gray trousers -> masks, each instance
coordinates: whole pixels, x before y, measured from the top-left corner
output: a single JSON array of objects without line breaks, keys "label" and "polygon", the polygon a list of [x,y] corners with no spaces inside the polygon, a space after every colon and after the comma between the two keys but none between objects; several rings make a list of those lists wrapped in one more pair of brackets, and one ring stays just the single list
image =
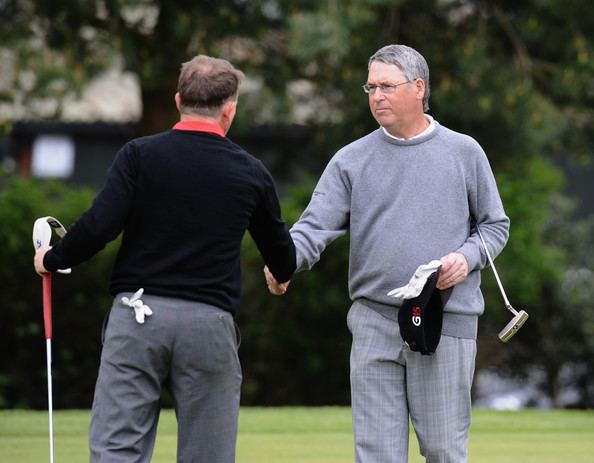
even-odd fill
[{"label": "gray trousers", "polygon": [[468,434],[471,420],[471,392],[476,352],[476,340],[443,336],[434,355],[424,356],[410,350],[401,338],[397,321],[389,319],[360,303],[355,302],[349,311],[347,322],[353,337],[350,363],[353,424],[355,441],[355,457],[357,463],[406,463],[408,459],[409,429],[409,416],[416,433],[421,453],[428,463],[463,463],[467,461]]},{"label": "gray trousers", "polygon": [[234,463],[242,375],[238,357],[238,335],[232,315],[213,306],[189,301],[145,295],[141,299],[153,310],[153,315],[146,318],[143,325],[135,321],[134,310],[120,303],[121,296],[132,296],[126,293],[115,298],[104,333],[104,343],[94,399],[89,433],[90,459],[92,463],[149,462],[152,456],[160,408],[160,399],[163,387],[167,387],[173,397],[178,425],[177,461],[181,463]]}]

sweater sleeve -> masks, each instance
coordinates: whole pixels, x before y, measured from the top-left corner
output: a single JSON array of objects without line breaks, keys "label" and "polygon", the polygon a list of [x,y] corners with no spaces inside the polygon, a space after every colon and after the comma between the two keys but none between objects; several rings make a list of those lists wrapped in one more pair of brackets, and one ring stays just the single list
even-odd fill
[{"label": "sweater sleeve", "polygon": [[117,153],[116,158],[109,170],[105,185],[94,200],[92,206],[79,217],[69,229],[67,234],[44,256],[44,266],[50,271],[74,266],[89,259],[105,247],[107,243],[115,239],[122,230],[131,210],[134,198],[137,171],[135,151],[132,141],[126,145]]},{"label": "sweater sleeve", "polygon": [[328,165],[322,175],[314,191],[309,204],[298,221],[291,229],[291,235],[295,243],[297,256],[297,270],[311,269],[320,258],[321,254],[330,243],[347,233],[350,215],[351,188],[347,176],[341,171],[336,155]]},{"label": "sweater sleeve", "polygon": [[258,163],[256,175],[261,181],[261,189],[260,198],[249,227],[249,231],[270,271],[277,281],[282,283],[290,280],[295,270],[295,247],[281,214],[279,201],[275,185],[271,175],[262,164]]},{"label": "sweater sleeve", "polygon": [[465,255],[469,265],[469,270],[482,269],[487,265],[487,258],[481,240],[475,228],[478,224],[493,259],[502,251],[507,242],[509,235],[510,220],[505,213],[494,176],[485,153],[476,143],[478,154],[468,181],[468,194],[471,218],[473,223],[469,237],[466,241],[457,251]]}]

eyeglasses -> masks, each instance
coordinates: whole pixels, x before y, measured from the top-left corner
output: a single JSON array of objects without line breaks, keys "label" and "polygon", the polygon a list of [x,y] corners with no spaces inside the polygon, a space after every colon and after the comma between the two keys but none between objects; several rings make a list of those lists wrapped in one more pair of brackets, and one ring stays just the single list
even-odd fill
[{"label": "eyeglasses", "polygon": [[374,94],[378,88],[383,94],[390,94],[395,92],[396,88],[400,86],[405,84],[410,83],[410,81],[407,81],[396,84],[388,84],[372,85],[366,84],[362,85],[364,92],[368,94]]}]

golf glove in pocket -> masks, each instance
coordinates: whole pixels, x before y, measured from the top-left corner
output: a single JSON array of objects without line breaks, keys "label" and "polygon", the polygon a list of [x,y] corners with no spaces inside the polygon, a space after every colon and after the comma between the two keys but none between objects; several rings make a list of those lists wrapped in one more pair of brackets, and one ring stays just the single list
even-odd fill
[{"label": "golf glove in pocket", "polygon": [[148,306],[144,304],[140,298],[144,292],[144,288],[140,288],[130,299],[125,296],[121,298],[122,303],[134,309],[136,319],[137,323],[142,324],[145,322],[145,316],[151,316],[153,312]]}]

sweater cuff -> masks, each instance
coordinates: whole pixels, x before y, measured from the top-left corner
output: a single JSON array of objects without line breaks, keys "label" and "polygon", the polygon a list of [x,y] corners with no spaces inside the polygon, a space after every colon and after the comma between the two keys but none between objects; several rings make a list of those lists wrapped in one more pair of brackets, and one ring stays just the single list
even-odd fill
[{"label": "sweater cuff", "polygon": [[459,248],[456,252],[461,253],[464,255],[468,263],[469,273],[474,270],[482,268],[482,257],[478,248],[473,244],[467,242]]},{"label": "sweater cuff", "polygon": [[60,261],[58,257],[54,251],[51,248],[44,256],[43,261],[43,265],[48,272],[53,272],[57,271],[60,267]]}]

